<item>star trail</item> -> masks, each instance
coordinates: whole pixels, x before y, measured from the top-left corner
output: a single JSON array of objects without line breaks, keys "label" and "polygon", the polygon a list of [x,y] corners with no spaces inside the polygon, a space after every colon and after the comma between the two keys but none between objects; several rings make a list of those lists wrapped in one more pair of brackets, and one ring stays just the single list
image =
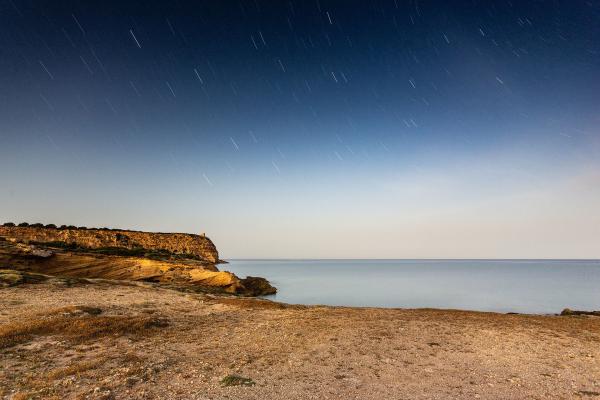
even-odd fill
[{"label": "star trail", "polygon": [[[600,255],[595,244],[600,238],[600,6],[598,1],[292,1],[217,1],[209,2],[107,1],[99,2],[4,0],[0,2],[0,219],[88,225],[109,225],[168,231],[208,231],[227,256],[336,257],[432,257],[475,256],[502,257]],[[356,235],[364,235],[363,246],[348,246]]]}]

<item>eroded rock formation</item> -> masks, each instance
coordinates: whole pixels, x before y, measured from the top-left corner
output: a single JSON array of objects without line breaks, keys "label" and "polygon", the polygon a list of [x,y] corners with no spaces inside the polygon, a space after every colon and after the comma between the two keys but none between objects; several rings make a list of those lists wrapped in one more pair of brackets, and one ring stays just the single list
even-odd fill
[{"label": "eroded rock formation", "polygon": [[210,240],[204,236],[181,234],[160,234],[140,232],[101,230],[54,229],[23,227],[0,227],[0,268],[33,272],[49,275],[82,278],[97,278],[117,280],[140,281],[199,286],[234,294],[254,296],[276,293],[276,289],[263,278],[251,277],[242,280],[232,273],[225,271],[219,271],[215,264],[218,260],[217,250]]}]

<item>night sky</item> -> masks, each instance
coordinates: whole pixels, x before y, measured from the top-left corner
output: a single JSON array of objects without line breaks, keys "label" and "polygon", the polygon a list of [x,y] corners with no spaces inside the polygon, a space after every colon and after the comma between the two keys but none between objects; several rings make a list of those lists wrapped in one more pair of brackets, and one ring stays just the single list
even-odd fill
[{"label": "night sky", "polygon": [[379,257],[600,258],[600,1],[316,1],[104,1],[100,2],[0,0],[0,220],[117,227],[158,231],[207,232],[225,257]]}]

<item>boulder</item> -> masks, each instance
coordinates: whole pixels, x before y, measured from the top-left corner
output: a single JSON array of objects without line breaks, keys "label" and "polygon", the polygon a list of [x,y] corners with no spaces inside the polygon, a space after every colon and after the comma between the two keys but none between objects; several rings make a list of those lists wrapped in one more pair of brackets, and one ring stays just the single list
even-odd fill
[{"label": "boulder", "polygon": [[277,289],[270,284],[269,281],[264,278],[260,277],[255,277],[249,276],[241,280],[241,283],[245,289],[245,294],[249,296],[253,296],[272,295],[276,293]]},{"label": "boulder", "polygon": [[572,310],[568,308],[565,308],[561,313],[560,315],[563,316],[586,315],[593,316],[600,316],[600,311],[584,311]]}]

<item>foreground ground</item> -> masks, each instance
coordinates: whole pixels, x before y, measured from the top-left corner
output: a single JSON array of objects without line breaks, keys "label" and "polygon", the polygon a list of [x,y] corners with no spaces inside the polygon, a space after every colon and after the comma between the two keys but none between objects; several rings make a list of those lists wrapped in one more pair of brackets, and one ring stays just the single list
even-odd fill
[{"label": "foreground ground", "polygon": [[[407,310],[312,307],[292,307],[264,301],[226,298],[137,285],[111,284],[107,282],[90,284],[47,282],[0,289],[0,398],[13,399],[41,398],[74,399],[417,399],[481,398],[498,399],[600,398],[600,317],[550,317],[433,310]],[[221,381],[230,374],[252,379],[245,385],[226,385]],[[233,378],[224,383],[241,383]]]}]

